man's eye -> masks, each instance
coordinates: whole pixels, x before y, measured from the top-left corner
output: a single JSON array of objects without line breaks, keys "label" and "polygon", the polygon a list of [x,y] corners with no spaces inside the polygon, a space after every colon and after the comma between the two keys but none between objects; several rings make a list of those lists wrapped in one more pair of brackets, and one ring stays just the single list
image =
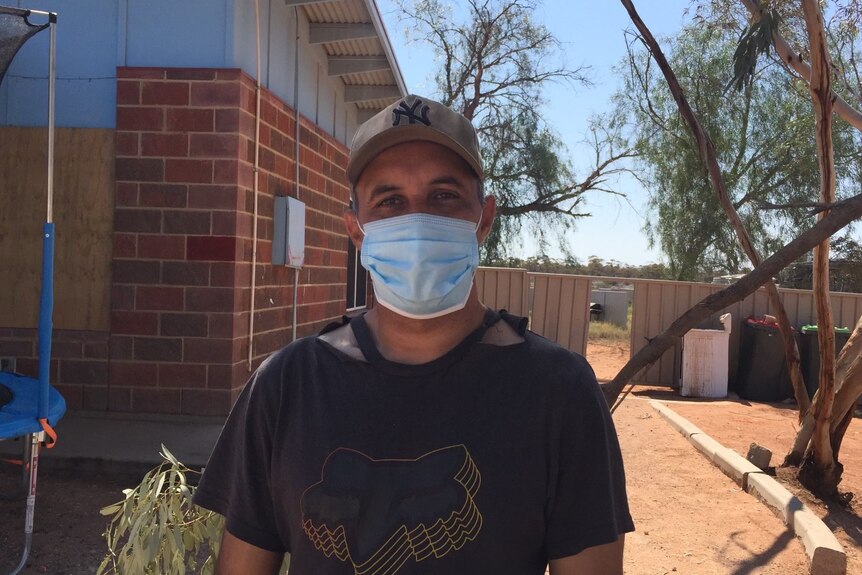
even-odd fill
[{"label": "man's eye", "polygon": [[377,206],[382,207],[389,206],[393,206],[397,205],[400,201],[400,199],[396,197],[386,197],[378,202]]}]

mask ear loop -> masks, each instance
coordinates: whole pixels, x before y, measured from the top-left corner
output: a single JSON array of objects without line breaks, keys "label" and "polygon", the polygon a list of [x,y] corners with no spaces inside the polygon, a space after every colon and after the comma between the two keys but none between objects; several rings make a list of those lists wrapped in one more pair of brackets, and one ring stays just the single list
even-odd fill
[{"label": "mask ear loop", "polygon": [[482,209],[478,220],[474,229],[474,233],[477,233],[481,225],[484,214],[484,208],[485,204],[483,201],[482,205]]}]

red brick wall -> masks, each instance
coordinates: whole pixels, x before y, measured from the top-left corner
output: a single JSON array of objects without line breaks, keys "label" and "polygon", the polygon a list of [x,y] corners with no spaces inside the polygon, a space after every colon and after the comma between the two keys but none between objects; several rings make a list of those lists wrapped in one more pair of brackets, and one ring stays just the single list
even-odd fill
[{"label": "red brick wall", "polygon": [[[67,330],[54,330],[52,344],[50,370],[50,381],[63,395],[70,409],[106,410],[108,405],[107,387],[108,373],[108,336],[107,332]],[[0,328],[0,357],[12,357],[16,359],[15,371],[34,377],[38,377],[37,340],[37,330],[22,328]]]},{"label": "red brick wall", "polygon": [[[118,68],[116,183],[109,370],[103,392],[107,409],[158,413],[225,414],[247,378],[253,212],[254,108],[254,81],[239,70],[205,69]],[[258,253],[254,350],[256,366],[266,355],[290,342],[294,270],[271,265],[273,195],[292,195],[306,202],[306,265],[300,272],[296,328],[299,336],[310,334],[343,313],[345,304],[347,240],[341,217],[349,199],[343,171],[347,161],[346,148],[302,117],[300,124],[300,178],[298,194],[294,184],[294,112],[266,90],[262,93]]]}]

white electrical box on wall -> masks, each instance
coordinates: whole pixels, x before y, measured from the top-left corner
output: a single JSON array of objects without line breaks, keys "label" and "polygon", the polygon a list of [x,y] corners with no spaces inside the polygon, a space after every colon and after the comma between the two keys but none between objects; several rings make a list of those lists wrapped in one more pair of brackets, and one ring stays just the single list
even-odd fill
[{"label": "white electrical box on wall", "polygon": [[274,208],[272,263],[276,265],[284,265],[289,267],[300,268],[304,265],[305,249],[305,204],[297,199],[286,196],[276,196]]}]

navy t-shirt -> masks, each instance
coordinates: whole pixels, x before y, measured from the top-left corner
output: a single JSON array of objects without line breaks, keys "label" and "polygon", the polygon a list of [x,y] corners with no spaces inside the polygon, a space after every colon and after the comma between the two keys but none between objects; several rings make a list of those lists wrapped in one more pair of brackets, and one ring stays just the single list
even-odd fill
[{"label": "navy t-shirt", "polygon": [[524,329],[525,322],[506,314],[502,319],[518,331],[517,343],[502,345],[484,342],[485,330],[501,318],[490,311],[483,326],[444,356],[424,365],[404,365],[385,360],[375,347],[367,325],[361,315],[348,323],[358,351],[348,354],[318,337],[301,339],[274,354],[261,365],[237,400],[195,494],[195,503],[226,516],[228,530],[238,538],[264,549],[291,553],[291,573],[393,575],[420,574],[543,574],[548,560],[573,555],[590,546],[611,542],[634,528],[627,505],[623,467],[615,430],[591,368],[582,358]]}]

